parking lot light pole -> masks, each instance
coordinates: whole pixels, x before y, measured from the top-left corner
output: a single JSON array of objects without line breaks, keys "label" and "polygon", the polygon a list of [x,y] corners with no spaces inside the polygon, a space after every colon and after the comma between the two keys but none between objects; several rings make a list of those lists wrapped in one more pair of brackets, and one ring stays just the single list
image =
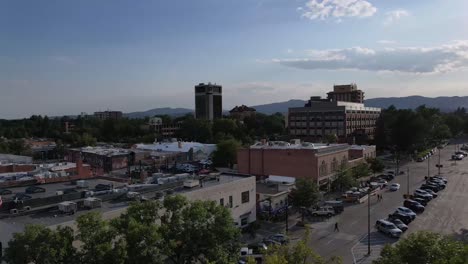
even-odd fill
[{"label": "parking lot light pole", "polygon": [[409,179],[410,175],[409,166],[407,169],[407,194],[408,198],[410,193],[409,192]]},{"label": "parking lot light pole", "polygon": [[368,193],[368,255],[372,254],[371,253],[370,244],[370,202],[371,198],[370,196],[371,190],[369,186]]},{"label": "parking lot light pole", "polygon": [[429,155],[428,160],[427,175],[428,180],[429,180],[430,174],[430,158],[431,158]]}]

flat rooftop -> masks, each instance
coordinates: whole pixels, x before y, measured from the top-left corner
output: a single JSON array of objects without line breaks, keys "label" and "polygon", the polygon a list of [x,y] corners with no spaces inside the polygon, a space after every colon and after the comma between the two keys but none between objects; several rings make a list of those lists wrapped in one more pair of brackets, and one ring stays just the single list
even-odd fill
[{"label": "flat rooftop", "polygon": [[80,151],[84,153],[90,153],[105,156],[111,156],[126,155],[131,153],[130,149],[117,148],[103,147],[93,147],[87,146],[89,147],[77,148],[71,150]]},{"label": "flat rooftop", "polygon": [[272,195],[281,194],[279,193],[288,192],[283,190],[281,192],[278,188],[278,184],[274,184],[264,183],[257,182],[256,185],[256,192],[258,193]]},{"label": "flat rooftop", "polygon": [[253,149],[307,149],[311,150],[332,149],[338,147],[348,147],[348,145],[346,144],[333,144],[315,143],[305,142],[297,143],[293,143],[282,141],[269,141],[264,144],[261,142],[256,143],[249,148]]}]

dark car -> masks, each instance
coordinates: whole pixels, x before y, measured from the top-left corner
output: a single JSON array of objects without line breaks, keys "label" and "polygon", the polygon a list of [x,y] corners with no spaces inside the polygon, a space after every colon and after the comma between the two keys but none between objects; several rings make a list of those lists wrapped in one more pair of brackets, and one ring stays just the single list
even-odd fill
[{"label": "dark car", "polygon": [[425,199],[418,197],[414,197],[413,200],[423,205],[423,206],[427,206],[427,201]]},{"label": "dark car", "polygon": [[439,180],[444,182],[446,185],[448,182],[448,180],[446,178],[438,176],[434,176],[429,178],[430,180],[433,179]]},{"label": "dark car", "polygon": [[45,188],[40,187],[36,186],[30,186],[25,189],[25,192],[29,194],[38,193],[44,192],[46,191]]},{"label": "dark car", "polygon": [[267,245],[264,243],[255,243],[257,244],[252,244],[248,245],[248,248],[252,250],[252,254],[261,254],[265,253],[268,249]]},{"label": "dark car", "polygon": [[98,184],[95,186],[95,190],[99,191],[110,190],[112,189],[112,185],[110,184]]},{"label": "dark car", "polygon": [[408,226],[399,219],[395,218],[392,218],[387,220],[389,221],[396,225],[401,231],[405,232],[408,228]]},{"label": "dark car", "polygon": [[423,184],[422,184],[420,189],[428,189],[432,190],[432,191],[437,193],[440,190],[438,186],[433,184],[427,183]]},{"label": "dark car", "polygon": [[408,208],[417,213],[421,213],[424,212],[425,208],[423,205],[416,201],[408,199],[404,201],[403,205]]},{"label": "dark car", "polygon": [[62,190],[63,192],[63,194],[77,193],[78,191],[77,190],[73,188],[71,188]]},{"label": "dark car", "polygon": [[0,189],[0,195],[7,195],[12,194],[12,191],[7,189]]},{"label": "dark car", "polygon": [[423,190],[432,195],[434,199],[435,198],[439,196],[435,193],[435,192],[428,188],[420,188]]},{"label": "dark car", "polygon": [[32,199],[32,197],[31,196],[24,193],[16,193],[14,197],[12,198],[15,200],[23,200],[21,201]]},{"label": "dark car", "polygon": [[411,223],[412,219],[411,216],[404,214],[403,214],[399,212],[394,212],[393,214],[389,214],[389,219],[398,219],[400,220],[407,225],[407,224]]},{"label": "dark car", "polygon": [[445,189],[446,188],[446,184],[442,181],[434,180],[429,180],[428,183],[431,184],[437,185],[441,190]]},{"label": "dark car", "polygon": [[394,179],[394,175],[392,174],[386,174],[378,176],[382,179],[389,181],[390,181]]}]

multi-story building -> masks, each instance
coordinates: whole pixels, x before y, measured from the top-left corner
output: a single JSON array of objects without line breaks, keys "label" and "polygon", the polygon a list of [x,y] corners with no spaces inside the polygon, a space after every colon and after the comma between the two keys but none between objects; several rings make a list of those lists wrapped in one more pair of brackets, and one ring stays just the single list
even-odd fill
[{"label": "multi-story building", "polygon": [[137,150],[123,149],[119,148],[107,147],[85,147],[72,149],[67,150],[65,157],[65,161],[75,162],[79,159],[81,159],[92,167],[96,174],[101,174],[110,172],[116,170],[123,169],[135,164],[140,160],[144,160],[150,153]]},{"label": "multi-story building", "polygon": [[304,107],[289,108],[288,119],[288,123],[289,132],[292,137],[300,138],[307,141],[318,142],[322,141],[329,135],[336,135],[340,142],[365,144],[367,140],[372,139],[375,133],[377,119],[379,118],[381,110],[380,108],[367,107],[363,104],[359,103],[336,101],[332,101],[328,99],[322,99],[319,97],[312,97]]},{"label": "multi-story building", "polygon": [[356,84],[351,84],[347,85],[334,85],[334,90],[331,92],[327,93],[327,98],[332,101],[341,101],[348,102],[361,103],[361,105],[364,101],[364,93],[362,90],[358,90]]},{"label": "multi-story building", "polygon": [[171,138],[175,136],[180,129],[180,123],[170,124],[164,124],[162,118],[158,117],[152,117],[154,118],[150,118],[148,125],[149,125],[150,130],[154,131],[159,134],[162,138]]},{"label": "multi-story building", "polygon": [[123,114],[122,113],[121,111],[106,111],[102,112],[94,112],[94,117],[101,120],[112,119],[114,120],[121,119]]},{"label": "multi-story building", "polygon": [[214,179],[205,181],[200,185],[181,194],[185,196],[190,200],[207,200],[214,201],[227,208],[230,210],[235,224],[239,227],[244,227],[253,222],[256,221],[256,178],[248,175],[226,174],[221,174]]},{"label": "multi-story building", "polygon": [[243,105],[239,106],[235,106],[232,110],[229,111],[231,117],[232,117],[240,121],[243,121],[246,117],[250,117],[255,115],[256,114],[256,110],[253,108]]},{"label": "multi-story building", "polygon": [[200,119],[211,120],[217,119],[222,117],[222,87],[223,86],[209,83],[207,84],[201,83],[195,86],[195,118]]},{"label": "multi-story building", "polygon": [[326,185],[340,168],[348,167],[349,161],[349,150],[350,146],[347,144],[318,144],[293,140],[292,143],[280,141],[268,142],[259,142],[253,145],[248,148],[240,149],[237,154],[238,170],[241,173],[254,175],[260,178],[266,177],[270,175],[285,176],[297,178],[305,178],[313,180],[322,185]]}]

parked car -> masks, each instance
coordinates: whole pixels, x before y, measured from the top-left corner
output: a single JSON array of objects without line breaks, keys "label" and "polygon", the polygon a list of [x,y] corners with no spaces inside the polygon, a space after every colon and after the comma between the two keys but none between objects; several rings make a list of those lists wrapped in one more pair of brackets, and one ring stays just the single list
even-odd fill
[{"label": "parked car", "polygon": [[311,214],[313,216],[323,216],[330,217],[334,215],[335,215],[335,209],[334,211],[333,207],[327,206],[323,206],[325,207],[321,207],[316,210],[312,211]]},{"label": "parked car", "polygon": [[448,182],[449,181],[445,178],[440,176],[434,176],[429,178],[430,179],[435,179],[440,180],[444,182],[446,185]]},{"label": "parked car", "polygon": [[423,205],[423,206],[427,206],[428,202],[424,199],[420,197],[413,197],[413,198],[412,200],[416,201]]},{"label": "parked car", "polygon": [[286,235],[282,234],[275,234],[271,236],[267,239],[271,240],[276,241],[282,244],[285,244],[289,243],[289,239]]},{"label": "parked car", "polygon": [[410,209],[406,207],[401,206],[397,208],[396,211],[401,213],[404,214],[405,214],[411,217],[413,221],[416,217],[416,213],[414,212]]},{"label": "parked car", "polygon": [[423,190],[432,195],[433,198],[437,198],[438,196],[435,192],[430,189],[427,188],[427,189],[422,188],[422,190]]},{"label": "parked car", "polygon": [[468,153],[464,151],[458,151],[454,153],[457,155],[463,155],[464,157],[468,156]]},{"label": "parked car", "polygon": [[252,251],[252,254],[262,254],[266,251],[268,250],[268,246],[265,243],[261,242],[260,243],[250,244],[248,245],[248,249]]},{"label": "parked car", "polygon": [[379,176],[380,178],[385,180],[389,181],[393,180],[395,176],[393,175],[395,174],[383,174]]},{"label": "parked car", "polygon": [[464,157],[464,155],[460,154],[455,154],[453,155],[452,156],[452,160],[462,160]]},{"label": "parked car", "polygon": [[30,186],[25,189],[25,192],[29,194],[38,193],[44,192],[46,191],[45,188],[40,187],[36,186]]},{"label": "parked car", "polygon": [[422,184],[420,189],[430,189],[435,192],[437,193],[440,189],[441,188],[437,185],[429,183],[426,183]]},{"label": "parked car", "polygon": [[404,214],[400,212],[397,211],[392,214],[389,214],[388,218],[389,217],[391,219],[398,219],[400,220],[407,225],[412,222],[413,219],[408,215]]},{"label": "parked car", "polygon": [[419,196],[420,197],[426,197],[430,198],[430,200],[434,198],[432,195],[433,194],[428,193],[426,190],[422,189],[416,189],[414,192],[414,194]]},{"label": "parked car", "polygon": [[386,180],[382,179],[381,179],[377,182],[381,188],[383,188],[387,186],[388,184],[388,182]]},{"label": "parked car", "polygon": [[13,198],[15,200],[23,200],[21,201],[32,199],[32,197],[31,196],[24,193],[16,193]]},{"label": "parked car", "polygon": [[405,232],[408,228],[408,226],[399,219],[395,218],[391,219],[388,219],[388,221],[389,221],[396,225],[401,231]]},{"label": "parked car", "polygon": [[110,184],[98,184],[95,186],[95,190],[99,191],[110,190],[112,189],[112,185]]},{"label": "parked car", "polygon": [[7,189],[0,189],[0,195],[7,195],[12,194],[12,191]]},{"label": "parked car", "polygon": [[332,200],[330,201],[326,201],[324,202],[326,206],[329,206],[333,208],[336,215],[344,211],[344,206],[342,201]]},{"label": "parked car", "polygon": [[264,238],[263,243],[265,243],[267,247],[272,246],[280,246],[281,244],[280,242],[270,239],[265,239]]},{"label": "parked car", "polygon": [[399,238],[401,236],[402,232],[399,228],[396,227],[396,225],[389,221],[382,219],[376,221],[376,229],[385,234],[395,238]]},{"label": "parked car", "polygon": [[408,208],[413,211],[417,213],[421,213],[424,212],[425,208],[423,205],[418,202],[413,200],[408,199],[403,202],[404,207]]},{"label": "parked car", "polygon": [[389,188],[390,191],[398,191],[400,188],[400,184],[396,183],[392,183]]},{"label": "parked car", "polygon": [[446,184],[442,181],[433,179],[434,180],[429,180],[426,182],[430,184],[434,184],[438,186],[440,186],[438,187],[442,190],[446,188]]}]

